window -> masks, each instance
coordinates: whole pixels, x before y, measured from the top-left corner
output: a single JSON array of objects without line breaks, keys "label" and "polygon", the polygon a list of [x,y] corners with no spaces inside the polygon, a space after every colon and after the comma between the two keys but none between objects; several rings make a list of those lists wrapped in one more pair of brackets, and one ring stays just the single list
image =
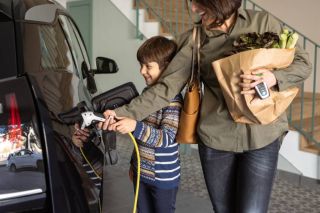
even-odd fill
[{"label": "window", "polygon": [[52,26],[48,25],[39,25],[40,49],[41,47],[41,65],[44,70],[49,70],[61,72],[77,73],[70,50],[69,46],[62,30],[58,24]]},{"label": "window", "polygon": [[36,115],[32,97],[28,85],[24,79],[14,79],[0,84],[0,102],[3,107],[0,117],[0,202],[14,202],[19,199],[25,199],[35,203],[34,207],[39,208],[44,208],[44,204],[46,195],[46,185],[43,162],[43,157],[39,134],[36,123]]},{"label": "window", "polygon": [[88,57],[81,38],[77,30],[68,17],[61,15],[59,17],[59,21],[64,32],[67,40],[70,46],[71,51],[74,57],[76,65],[78,71],[78,75],[80,79],[79,86],[79,96],[80,100],[85,100],[88,105],[90,105],[91,96],[87,89],[87,80],[85,81],[84,79],[88,74],[90,71],[90,66]]},{"label": "window", "polygon": [[[1,27],[0,36],[1,47],[0,50],[0,59],[1,57],[0,64],[1,69],[0,72],[0,79],[7,78],[12,76],[16,76],[17,73],[15,49],[15,44],[14,27],[13,23],[9,21],[7,22],[1,22],[0,20],[0,29]],[[1,15],[1,10],[0,13]]]},{"label": "window", "polygon": [[89,58],[87,54],[87,52],[85,46],[81,37],[78,30],[74,24],[70,19],[68,19],[71,26],[76,37],[78,42],[80,45],[81,50],[85,60],[88,66],[89,67],[90,67]]},{"label": "window", "polygon": [[88,58],[86,52],[82,50],[80,46],[81,44],[83,45],[81,40],[78,35],[78,37],[77,37],[73,28],[69,20],[66,16],[59,16],[59,19],[62,27],[65,33],[67,39],[71,47],[71,50],[75,58],[77,69],[82,71],[81,74],[85,76],[87,74],[85,73],[89,71],[90,66]]}]

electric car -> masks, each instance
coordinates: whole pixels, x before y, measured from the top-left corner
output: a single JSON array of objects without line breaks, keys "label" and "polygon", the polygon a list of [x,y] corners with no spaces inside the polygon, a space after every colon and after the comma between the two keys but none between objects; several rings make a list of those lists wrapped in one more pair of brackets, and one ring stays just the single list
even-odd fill
[{"label": "electric car", "polygon": [[[59,120],[58,115],[71,109],[81,102],[85,102],[90,107],[91,96],[97,95],[93,74],[98,73],[108,73],[117,71],[116,64],[111,60],[101,57],[97,58],[97,69],[92,71],[84,43],[76,24],[65,9],[56,2],[47,0],[0,0],[0,131],[0,160],[5,161],[9,157],[8,164],[12,170],[19,165],[28,164],[29,159],[36,152],[38,160],[31,164],[43,169],[29,170],[24,170],[17,172],[12,172],[2,163],[0,167],[0,212],[68,212],[72,213],[91,212],[98,212],[100,208],[99,193],[94,183],[78,164],[75,156],[72,152],[71,137],[73,129],[72,125],[67,126]],[[26,159],[17,159],[23,156],[27,150],[31,153]]]}]

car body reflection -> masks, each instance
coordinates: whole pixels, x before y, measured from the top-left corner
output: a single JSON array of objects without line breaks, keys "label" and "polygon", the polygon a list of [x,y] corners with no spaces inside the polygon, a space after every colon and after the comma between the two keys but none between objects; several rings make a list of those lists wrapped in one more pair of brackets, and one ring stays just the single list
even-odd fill
[{"label": "car body reflection", "polygon": [[28,168],[33,169],[37,169],[41,171],[43,168],[43,162],[42,153],[37,151],[32,151],[27,149],[23,149],[19,151],[11,154],[10,154],[7,160],[7,166],[11,172],[15,172],[18,169],[22,169],[22,168],[26,169]]}]

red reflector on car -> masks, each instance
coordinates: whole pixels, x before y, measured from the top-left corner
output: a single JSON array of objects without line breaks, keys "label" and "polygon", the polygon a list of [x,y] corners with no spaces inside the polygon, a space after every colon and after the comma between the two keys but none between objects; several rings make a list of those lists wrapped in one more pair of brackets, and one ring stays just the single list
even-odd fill
[{"label": "red reflector on car", "polygon": [[9,103],[10,116],[9,119],[8,123],[8,127],[9,141],[13,143],[18,142],[21,137],[22,132],[21,129],[21,118],[19,113],[17,101],[16,96],[15,94],[11,93],[12,94],[8,94],[7,97],[6,97]]}]

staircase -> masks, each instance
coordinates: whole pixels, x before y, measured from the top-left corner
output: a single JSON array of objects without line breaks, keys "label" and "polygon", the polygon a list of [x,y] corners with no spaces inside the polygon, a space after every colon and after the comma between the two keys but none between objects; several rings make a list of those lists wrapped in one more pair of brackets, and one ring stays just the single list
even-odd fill
[{"label": "staircase", "polygon": [[188,9],[184,0],[134,0],[134,6],[145,10],[146,12],[145,21],[159,21],[160,25],[159,34],[166,36],[172,36],[174,37],[187,30],[188,29],[192,28],[192,19],[189,14]]},{"label": "staircase", "polygon": [[[291,123],[290,127],[294,130],[298,129],[301,133],[300,145],[300,149],[304,151],[310,152],[316,154],[320,154],[320,150],[319,145],[317,146],[315,141],[320,142],[320,107],[316,107],[320,105],[320,93],[316,94],[315,99],[315,106],[314,116],[312,116],[313,99],[313,95],[309,92],[305,92],[302,97],[301,93],[295,98],[291,106],[291,110],[288,110],[288,114],[291,115]],[[313,130],[312,127],[312,122],[313,124]]]}]

